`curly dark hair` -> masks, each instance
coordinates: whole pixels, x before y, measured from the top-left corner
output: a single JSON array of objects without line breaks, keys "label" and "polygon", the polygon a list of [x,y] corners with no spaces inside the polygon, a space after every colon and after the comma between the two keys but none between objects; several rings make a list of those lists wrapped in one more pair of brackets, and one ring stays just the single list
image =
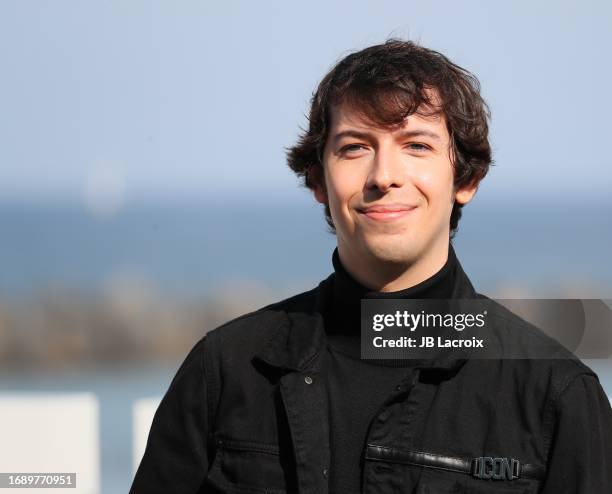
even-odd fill
[{"label": "curly dark hair", "polygon": [[[436,51],[422,47],[411,41],[388,39],[385,43],[369,47],[349,55],[338,62],[321,81],[311,100],[308,131],[303,130],[296,145],[287,148],[287,164],[301,178],[301,185],[313,190],[324,178],[322,156],[329,130],[331,110],[333,106],[346,103],[357,109],[372,122],[382,127],[391,128],[401,125],[409,114],[442,114],[445,118],[454,158],[454,183],[456,188],[479,183],[484,178],[493,162],[488,137],[489,108],[480,94],[480,84],[475,76]],[[455,235],[464,205],[455,202],[450,219],[451,239]],[[336,234],[328,203],[325,204],[325,217],[331,233]],[[434,102],[431,88],[437,97]]]}]

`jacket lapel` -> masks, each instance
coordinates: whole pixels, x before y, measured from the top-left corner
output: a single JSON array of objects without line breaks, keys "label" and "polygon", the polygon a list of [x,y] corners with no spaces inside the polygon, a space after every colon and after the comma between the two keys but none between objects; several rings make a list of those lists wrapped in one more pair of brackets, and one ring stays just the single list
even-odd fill
[{"label": "jacket lapel", "polygon": [[330,462],[328,403],[325,379],[322,370],[322,359],[318,353],[315,357],[305,362],[301,370],[287,373],[280,380],[280,389],[290,429],[296,464],[298,489],[300,493],[328,493],[327,473]]},{"label": "jacket lapel", "polygon": [[322,356],[325,346],[324,324],[320,309],[328,292],[330,277],[320,283],[317,289],[313,290],[302,307],[287,311],[285,322],[254,358],[284,372],[280,379],[279,386],[290,430],[296,467],[298,489],[300,493],[326,494],[328,490],[328,474],[330,458],[328,400],[326,385],[323,373],[323,361]]}]

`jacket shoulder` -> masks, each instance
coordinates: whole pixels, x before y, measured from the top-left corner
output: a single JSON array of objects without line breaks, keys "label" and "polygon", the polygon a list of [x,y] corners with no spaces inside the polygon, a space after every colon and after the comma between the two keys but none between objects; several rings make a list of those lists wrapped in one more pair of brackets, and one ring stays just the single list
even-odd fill
[{"label": "jacket shoulder", "polygon": [[[551,358],[559,358],[576,359],[575,355],[557,340],[549,335],[539,327],[528,321],[497,301],[478,293],[478,297],[488,301],[487,307],[492,309],[489,313],[489,317],[492,317],[494,321],[493,327],[501,341],[515,346],[519,345],[524,352],[526,358],[537,357],[529,353],[529,347],[533,347],[534,349],[543,348],[547,349],[546,357]],[[544,355],[538,355],[540,359]]]},{"label": "jacket shoulder", "polygon": [[321,285],[272,303],[232,319],[206,333],[205,338],[213,342],[220,348],[230,348],[234,349],[246,346],[253,353],[283,325],[288,322],[287,314],[291,312],[306,312],[312,310],[315,304]]},{"label": "jacket shoulder", "polygon": [[532,371],[539,370],[538,374],[545,377],[549,382],[553,396],[558,395],[575,378],[582,375],[590,375],[597,378],[596,373],[561,343],[547,334],[537,326],[529,322],[499,303],[479,293],[478,298],[488,299],[495,304],[494,317],[497,322],[493,326],[499,338],[503,341],[511,342],[520,354],[524,356],[523,363],[532,368]]}]

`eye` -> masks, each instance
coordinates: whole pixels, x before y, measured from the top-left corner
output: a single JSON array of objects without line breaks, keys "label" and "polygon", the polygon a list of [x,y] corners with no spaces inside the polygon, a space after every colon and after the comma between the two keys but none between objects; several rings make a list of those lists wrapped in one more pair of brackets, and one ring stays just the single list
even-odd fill
[{"label": "eye", "polygon": [[360,144],[349,144],[345,146],[343,146],[340,150],[340,154],[356,154],[356,153],[365,149],[365,146],[364,146]]},{"label": "eye", "polygon": [[341,153],[344,153],[352,151],[358,151],[364,147],[360,144],[347,144],[349,145],[345,146],[341,149],[340,150]]},{"label": "eye", "polygon": [[428,145],[420,143],[410,143],[408,146],[410,149],[419,152],[424,152],[430,150],[430,148]]}]

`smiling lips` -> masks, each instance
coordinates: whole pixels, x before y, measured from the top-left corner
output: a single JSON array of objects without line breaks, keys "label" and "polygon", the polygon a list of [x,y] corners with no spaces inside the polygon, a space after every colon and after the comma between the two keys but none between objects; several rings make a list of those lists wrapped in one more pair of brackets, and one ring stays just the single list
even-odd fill
[{"label": "smiling lips", "polygon": [[414,206],[403,204],[390,204],[388,205],[376,205],[358,210],[367,217],[374,220],[381,221],[392,221],[403,217],[409,214],[413,210],[417,208]]}]

